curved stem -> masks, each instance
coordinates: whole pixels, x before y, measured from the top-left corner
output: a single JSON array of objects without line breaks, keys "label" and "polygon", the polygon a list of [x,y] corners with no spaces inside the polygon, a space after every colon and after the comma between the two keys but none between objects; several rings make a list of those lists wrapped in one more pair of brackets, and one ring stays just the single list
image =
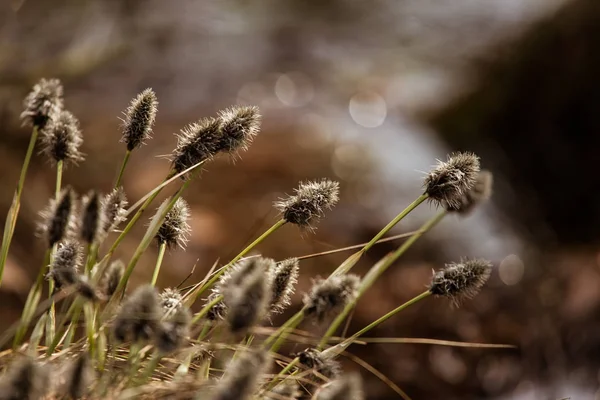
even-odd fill
[{"label": "curved stem", "polygon": [[166,242],[161,242],[159,247],[159,251],[151,282],[151,285],[155,287],[157,280],[161,266],[165,252],[166,248]]},{"label": "curved stem", "polygon": [[118,188],[121,184],[122,179],[124,172],[124,171],[129,160],[131,154],[131,150],[127,150],[123,159],[121,167],[119,172],[115,181],[114,188]]}]

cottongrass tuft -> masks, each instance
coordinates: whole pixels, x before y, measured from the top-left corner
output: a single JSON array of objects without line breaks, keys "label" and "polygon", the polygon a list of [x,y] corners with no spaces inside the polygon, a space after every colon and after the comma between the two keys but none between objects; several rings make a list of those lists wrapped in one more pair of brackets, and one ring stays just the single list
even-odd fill
[{"label": "cottongrass tuft", "polygon": [[447,162],[439,161],[437,165],[428,173],[424,181],[425,192],[429,197],[430,200],[435,202],[445,208],[456,208],[460,206],[462,197],[474,187],[480,168],[479,157],[472,153],[466,152],[458,152],[449,155]]},{"label": "cottongrass tuft", "polygon": [[316,376],[320,379],[323,377],[327,379],[332,379],[340,375],[341,371],[341,367],[340,363],[330,356],[314,348],[308,348],[297,354],[296,357],[298,357],[299,363],[307,368],[314,370],[316,372]]},{"label": "cottongrass tuft", "polygon": [[123,126],[123,135],[121,141],[126,143],[128,152],[141,146],[147,140],[151,138],[152,129],[156,117],[158,102],[156,95],[151,88],[147,88],[134,98],[127,109],[124,113]]},{"label": "cottongrass tuft", "polygon": [[115,229],[121,222],[125,220],[126,207],[128,203],[125,193],[122,187],[118,187],[113,190],[102,198],[101,206],[102,214],[104,215],[103,219],[104,225],[103,230],[106,234]]},{"label": "cottongrass tuft", "polygon": [[100,300],[100,296],[96,289],[92,284],[87,276],[79,274],[81,275],[77,275],[76,288],[76,293],[80,296],[87,300],[94,302]]},{"label": "cottongrass tuft", "polygon": [[252,106],[233,106],[220,112],[219,117],[221,121],[221,126],[220,151],[231,153],[235,153],[241,150],[246,150],[260,130],[260,122],[261,118],[258,107]]},{"label": "cottongrass tuft", "polygon": [[364,394],[362,388],[362,381],[359,374],[348,374],[339,378],[325,386],[317,392],[313,398],[315,400],[364,400]]},{"label": "cottongrass tuft", "polygon": [[190,310],[186,307],[180,306],[167,312],[165,319],[161,324],[155,336],[155,344],[161,353],[171,353],[180,348],[185,344],[185,339],[189,336],[190,326],[192,318]]},{"label": "cottongrass tuft", "polygon": [[42,151],[53,163],[57,163],[61,161],[66,162],[77,163],[84,160],[84,156],[79,149],[83,141],[78,119],[73,114],[66,110],[62,110],[55,119],[48,123],[42,131],[41,143],[42,145]]},{"label": "cottongrass tuft", "polygon": [[183,305],[183,297],[178,289],[172,288],[165,288],[160,294],[160,300],[161,306],[165,312],[170,312],[177,309],[181,308]]},{"label": "cottongrass tuft", "polygon": [[447,205],[446,209],[451,212],[456,212],[465,215],[471,212],[480,204],[488,200],[492,196],[493,174],[489,171],[483,170],[478,173],[475,184],[472,189],[462,196],[459,206],[453,205]]},{"label": "cottongrass tuft", "polygon": [[57,199],[51,199],[49,204],[40,214],[43,220],[39,227],[42,234],[47,243],[49,249],[55,244],[67,238],[71,237],[76,227],[75,195],[70,187],[66,187],[60,193]]},{"label": "cottongrass tuft", "polygon": [[105,297],[110,298],[115,293],[118,287],[119,283],[122,278],[124,273],[125,267],[124,263],[120,260],[114,260],[109,266],[107,270],[103,279],[102,291]]},{"label": "cottongrass tuft", "polygon": [[23,357],[14,361],[9,368],[7,373],[0,379],[0,399],[5,400],[37,400],[43,398],[47,393],[49,386],[49,378],[47,369],[37,362],[30,358]]},{"label": "cottongrass tuft", "polygon": [[154,337],[161,318],[163,313],[160,306],[160,300],[155,288],[150,285],[145,285],[137,288],[122,304],[113,323],[113,332],[114,336],[118,341],[123,342],[127,341],[134,342],[146,341]]},{"label": "cottongrass tuft", "polygon": [[[163,222],[159,228],[156,237],[159,244],[165,244],[168,248],[172,248],[178,246],[184,250],[191,230],[191,229],[187,221],[190,216],[190,211],[187,202],[182,198],[178,198],[171,210],[166,215]],[[171,200],[170,199],[166,199],[163,205]]]},{"label": "cottongrass tuft", "polygon": [[73,240],[68,240],[59,244],[53,258],[47,277],[54,280],[56,289],[74,284],[77,282],[77,275],[83,260],[83,249],[77,241]]},{"label": "cottongrass tuft", "polygon": [[101,202],[99,194],[95,191],[91,191],[84,198],[82,204],[82,211],[80,223],[80,236],[83,241],[89,244],[98,243],[101,239],[104,233],[104,227],[106,226],[105,215],[101,210]]},{"label": "cottongrass tuft", "polygon": [[429,289],[432,294],[449,298],[457,306],[465,299],[470,299],[476,296],[480,290],[490,277],[492,269],[492,263],[484,259],[472,259],[464,258],[458,263],[447,263],[443,269],[434,273]]},{"label": "cottongrass tuft", "polygon": [[257,350],[247,350],[242,354],[235,358],[228,367],[225,374],[218,384],[214,394],[210,400],[246,400],[250,399],[258,383],[261,376],[266,370],[268,366],[268,355],[266,352]]},{"label": "cottongrass tuft", "polygon": [[201,162],[207,161],[217,154],[221,149],[221,132],[220,128],[221,120],[214,118],[205,118],[196,123],[190,124],[183,128],[178,136],[178,143],[171,156],[172,167],[175,172],[179,173]]},{"label": "cottongrass tuft", "polygon": [[358,293],[358,287],[360,283],[360,278],[356,275],[350,274],[348,275],[338,275],[332,276],[328,279],[317,279],[314,283],[309,293],[305,294],[303,301],[306,309],[305,314],[307,318],[312,319],[320,323],[324,322],[340,312],[346,305],[355,299]]},{"label": "cottongrass tuft", "polygon": [[295,191],[295,195],[289,196],[278,201],[274,205],[282,214],[283,218],[286,222],[310,229],[314,229],[313,223],[317,222],[324,214],[326,210],[331,209],[339,201],[339,182],[323,179],[318,181],[301,182],[299,186]]},{"label": "cottongrass tuft", "polygon": [[293,295],[299,272],[299,261],[295,258],[291,258],[279,262],[269,269],[269,273],[272,284],[272,295],[270,301],[271,305],[270,312],[274,314],[282,313],[291,303],[291,295]]},{"label": "cottongrass tuft", "polygon": [[57,79],[41,79],[33,88],[24,100],[24,110],[21,115],[23,122],[29,125],[38,127],[39,129],[43,129],[49,121],[55,119],[63,108],[63,88],[61,82]]}]

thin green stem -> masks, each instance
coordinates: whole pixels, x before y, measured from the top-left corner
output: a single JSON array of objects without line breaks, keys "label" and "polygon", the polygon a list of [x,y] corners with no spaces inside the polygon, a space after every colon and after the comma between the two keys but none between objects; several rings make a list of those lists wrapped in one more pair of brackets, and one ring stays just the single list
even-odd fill
[{"label": "thin green stem", "polygon": [[118,188],[121,184],[122,178],[127,164],[129,160],[131,154],[131,150],[127,150],[123,159],[123,161],[119,172],[117,177],[115,181],[114,188]]},{"label": "thin green stem", "polygon": [[223,295],[218,295],[220,296],[217,296],[203,307],[197,314],[195,314],[191,322],[192,325],[196,324],[199,321],[209,312],[211,308],[221,301],[223,300]]},{"label": "thin green stem", "polygon": [[156,263],[151,282],[151,285],[155,287],[157,280],[162,263],[166,248],[166,242],[161,242],[159,247],[159,251]]},{"label": "thin green stem", "polygon": [[281,346],[287,338],[293,329],[294,329],[300,324],[304,317],[304,309],[302,309],[293,316],[273,334],[265,340],[264,345],[269,345],[274,339],[275,341],[269,350],[274,353],[278,351]]},{"label": "thin green stem", "polygon": [[57,161],[56,185],[55,192],[55,198],[59,198],[58,197],[60,193],[62,184],[63,166],[63,160]]},{"label": "thin green stem", "polygon": [[296,357],[294,359],[271,380],[264,390],[267,391],[272,389],[277,385],[280,380],[284,380],[286,375],[299,363],[299,359],[300,358]]},{"label": "thin green stem", "polygon": [[98,254],[99,249],[99,245],[96,243],[90,243],[88,246],[88,252],[86,261],[85,272],[86,276],[90,276],[91,274],[92,269],[96,262]]},{"label": "thin green stem", "polygon": [[429,220],[419,229],[417,233],[412,236],[406,241],[395,251],[389,254],[372,267],[363,279],[359,287],[358,294],[352,302],[348,303],[342,312],[337,316],[321,339],[318,348],[322,349],[331,337],[341,325],[345,319],[354,307],[359,299],[391,265],[411,247],[423,234],[427,232],[440,222],[448,212],[442,211]]},{"label": "thin green stem", "polygon": [[24,161],[21,170],[20,176],[13,199],[12,203],[7,216],[5,224],[2,245],[0,252],[0,284],[1,286],[4,269],[8,255],[9,249],[14,232],[20,208],[20,202],[26,176],[27,172],[37,139],[39,130],[37,126],[34,126]]}]

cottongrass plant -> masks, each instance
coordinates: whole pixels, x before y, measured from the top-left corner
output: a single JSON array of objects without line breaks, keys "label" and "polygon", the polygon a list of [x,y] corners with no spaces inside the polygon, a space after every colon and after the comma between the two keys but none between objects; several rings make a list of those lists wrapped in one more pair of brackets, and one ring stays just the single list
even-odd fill
[{"label": "cottongrass plant", "polygon": [[[43,152],[57,168],[56,191],[41,214],[40,235],[47,250],[18,322],[0,336],[2,348],[12,341],[13,348],[1,354],[0,399],[85,398],[146,399],[165,398],[223,400],[277,399],[358,400],[366,398],[359,375],[344,374],[339,359],[359,337],[410,306],[430,296],[444,298],[456,306],[476,296],[490,277],[493,264],[481,258],[464,258],[435,271],[429,283],[422,282],[426,290],[345,339],[333,338],[367,290],[422,236],[449,214],[465,215],[491,196],[492,173],[480,170],[480,159],[472,153],[455,153],[433,167],[424,179],[423,192],[365,244],[334,250],[338,252],[359,248],[327,276],[314,277],[312,287],[304,294],[302,308],[277,328],[267,328],[273,316],[288,310],[301,270],[301,256],[277,261],[254,253],[257,247],[285,225],[297,225],[300,236],[314,233],[318,223],[340,200],[338,182],[328,179],[301,182],[293,193],[273,202],[280,215],[273,225],[222,266],[216,264],[206,278],[186,288],[157,288],[159,272],[167,250],[185,251],[189,237],[191,212],[182,195],[197,177],[199,168],[221,154],[237,159],[247,150],[261,129],[259,108],[234,106],[185,126],[177,135],[177,144],[169,158],[171,165],[168,175],[127,211],[125,172],[130,155],[150,139],[158,108],[157,95],[149,88],[135,97],[124,113],[122,135],[126,153],[112,188],[104,194],[94,187],[84,196],[78,196],[70,186],[62,187],[62,164],[76,165],[85,159],[79,150],[83,137],[76,117],[64,109],[62,84],[57,80],[41,80],[26,98],[22,121],[32,127],[31,139],[5,227],[0,256],[0,284],[17,217],[26,173],[39,133]],[[350,272],[365,253],[378,243],[399,238],[387,233],[425,200],[432,202],[439,210],[417,231],[402,235],[406,240],[394,251],[384,256],[363,276]],[[113,253],[165,186],[179,184],[178,190],[159,205],[129,261],[113,260]],[[140,258],[154,240],[158,245],[158,256],[150,282],[134,289],[127,286]],[[297,354],[280,353],[281,345],[296,340],[309,347]],[[313,336],[295,335],[295,329],[305,321],[304,331],[322,333]],[[44,277],[48,282],[48,300],[42,300]],[[396,387],[397,394],[407,400],[408,395]]]}]

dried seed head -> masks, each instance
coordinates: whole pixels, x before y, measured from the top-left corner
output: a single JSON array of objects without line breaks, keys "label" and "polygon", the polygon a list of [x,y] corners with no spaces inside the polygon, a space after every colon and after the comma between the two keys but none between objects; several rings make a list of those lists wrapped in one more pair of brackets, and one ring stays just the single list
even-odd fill
[{"label": "dried seed head", "polygon": [[106,223],[104,219],[105,215],[101,210],[101,206],[100,197],[97,192],[91,191],[88,195],[84,197],[80,225],[80,236],[83,241],[89,244],[98,242],[103,236]]},{"label": "dried seed head", "polygon": [[477,295],[481,288],[487,281],[491,275],[492,265],[490,261],[483,259],[470,259],[464,258],[458,263],[454,263],[446,264],[444,269],[434,273],[429,289],[431,293],[435,295],[448,297],[455,305],[459,305],[462,299],[470,299]]},{"label": "dried seed head", "polygon": [[151,88],[147,88],[133,99],[127,109],[124,113],[125,117],[123,120],[123,135],[121,141],[126,143],[128,152],[141,146],[147,140],[151,138],[152,128],[154,124],[156,116],[158,103],[156,95]]},{"label": "dried seed head", "polygon": [[362,381],[359,374],[348,374],[335,380],[318,391],[314,397],[315,400],[364,400],[364,394],[362,388]]},{"label": "dried seed head", "polygon": [[167,313],[166,320],[161,323],[154,338],[156,346],[162,353],[170,353],[182,347],[185,342],[185,340],[189,335],[190,326],[192,318],[191,313],[187,307],[180,306]]},{"label": "dried seed head", "polygon": [[80,161],[84,161],[84,155],[80,152],[79,148],[83,142],[81,131],[79,125],[79,121],[68,111],[62,110],[55,119],[49,122],[42,131],[41,144],[42,142],[42,152],[54,163],[61,161],[66,163],[70,162],[76,164]]},{"label": "dried seed head", "polygon": [[286,380],[279,384],[268,393],[265,396],[265,400],[295,400],[299,399],[302,393],[298,384],[296,381]]},{"label": "dried seed head", "polygon": [[128,341],[135,342],[148,340],[153,337],[157,330],[159,322],[163,314],[160,305],[160,299],[155,289],[150,285],[146,285],[137,288],[122,304],[113,324],[113,333],[116,339],[121,342]]},{"label": "dried seed head", "polygon": [[327,379],[332,379],[338,376],[341,371],[341,365],[333,358],[328,356],[324,353],[314,348],[308,348],[297,354],[299,363],[307,368],[312,369],[317,373],[313,376],[321,381],[323,377]]},{"label": "dried seed head", "polygon": [[287,222],[311,229],[315,228],[310,224],[315,222],[324,215],[325,210],[331,209],[339,200],[339,183],[334,181],[323,179],[324,180],[301,183],[297,189],[295,189],[296,194],[283,199],[275,203],[275,207],[283,214],[283,219]]},{"label": "dried seed head", "polygon": [[67,241],[60,243],[56,251],[47,277],[53,279],[57,290],[65,286],[69,286],[75,284],[77,281],[77,275],[83,259],[83,249],[77,241],[73,240],[67,240]]},{"label": "dried seed head", "polygon": [[476,182],[477,175],[480,169],[479,157],[472,153],[467,152],[461,153],[460,152],[451,154],[446,162],[439,161],[437,166],[432,169],[427,175],[424,182],[425,192],[429,197],[430,200],[436,202],[445,208],[452,207],[459,207],[461,202],[462,197],[472,189]]},{"label": "dried seed head", "polygon": [[171,288],[165,288],[160,295],[161,305],[165,313],[166,312],[171,312],[182,307],[183,305],[183,298],[179,290]]},{"label": "dried seed head", "polygon": [[201,120],[197,123],[193,123],[183,128],[178,136],[178,142],[171,157],[172,167],[175,172],[179,173],[201,162],[209,160],[222,149],[221,138],[220,120],[213,118],[206,118]]},{"label": "dried seed head", "polygon": [[299,261],[295,258],[289,258],[275,265],[269,269],[269,273],[272,284],[272,289],[271,306],[270,313],[282,313],[286,307],[290,305],[290,296],[294,293],[295,287],[299,273]]},{"label": "dried seed head", "polygon": [[303,300],[306,308],[306,316],[320,323],[339,313],[345,306],[356,298],[360,279],[358,276],[351,274],[349,275],[338,275],[332,276],[328,279],[317,279],[314,283],[309,293],[305,295]]},{"label": "dried seed head", "polygon": [[268,356],[266,352],[262,351],[253,351],[249,350],[234,359],[230,366],[227,369],[225,374],[218,384],[211,400],[246,400],[250,399],[258,383],[261,376],[268,366]]},{"label": "dried seed head", "polygon": [[[214,321],[224,319],[227,313],[227,307],[223,301],[219,301],[210,308],[206,314],[206,318],[210,321]],[[208,304],[215,300],[220,294],[213,292],[206,298],[205,304]]]},{"label": "dried seed head", "polygon": [[476,182],[472,189],[462,196],[459,206],[447,204],[446,209],[450,212],[456,212],[462,214],[468,214],[478,205],[486,201],[490,198],[492,193],[493,177],[492,173],[486,170],[482,170],[477,175]]},{"label": "dried seed head", "polygon": [[220,150],[225,152],[234,153],[240,150],[246,150],[260,130],[260,116],[258,107],[236,106],[220,111],[219,116],[221,123],[221,130],[222,134],[220,138]]},{"label": "dried seed head", "polygon": [[62,190],[57,199],[51,199],[47,208],[40,213],[43,221],[40,225],[41,232],[46,241],[49,248],[55,244],[71,236],[75,230],[76,226],[75,195],[70,187],[67,187]]},{"label": "dried seed head", "polygon": [[120,260],[116,260],[111,263],[105,274],[104,278],[103,287],[103,293],[105,297],[109,298],[116,292],[118,285],[120,281],[123,276],[125,267],[123,262]]},{"label": "dried seed head", "polygon": [[266,315],[269,305],[269,300],[271,296],[271,291],[269,279],[265,279],[267,271],[264,267],[255,267],[251,274],[243,278],[239,284],[232,284],[228,286],[224,294],[225,295],[224,302],[228,309],[226,318],[230,331],[235,335],[240,335],[244,334],[261,320]]},{"label": "dried seed head", "polygon": [[104,224],[103,230],[105,234],[115,229],[121,222],[125,220],[126,207],[128,203],[124,191],[122,187],[115,188],[111,193],[104,196],[101,202],[101,211],[104,216],[103,218]]},{"label": "dried seed head", "polygon": [[[178,246],[184,249],[186,245],[191,230],[188,221],[190,214],[189,206],[185,200],[180,197],[176,201],[171,210],[167,213],[163,222],[159,228],[156,237],[159,244],[165,244],[168,248],[172,248]],[[163,205],[171,200],[170,199],[166,199]]]},{"label": "dried seed head", "polygon": [[61,82],[57,79],[41,79],[33,88],[31,92],[26,97],[24,101],[24,110],[20,117],[24,123],[43,129],[49,121],[55,119],[63,107],[63,88]]},{"label": "dried seed head", "polygon": [[64,374],[65,379],[64,383],[60,388],[59,393],[64,396],[68,396],[72,399],[78,399],[82,398],[86,395],[93,380],[94,374],[88,353],[84,352],[78,357],[70,362]]},{"label": "dried seed head", "polygon": [[32,359],[23,357],[13,362],[6,374],[0,378],[0,399],[15,400],[27,399],[36,400],[40,399],[45,395],[48,390],[49,384],[49,377],[48,370]]}]

